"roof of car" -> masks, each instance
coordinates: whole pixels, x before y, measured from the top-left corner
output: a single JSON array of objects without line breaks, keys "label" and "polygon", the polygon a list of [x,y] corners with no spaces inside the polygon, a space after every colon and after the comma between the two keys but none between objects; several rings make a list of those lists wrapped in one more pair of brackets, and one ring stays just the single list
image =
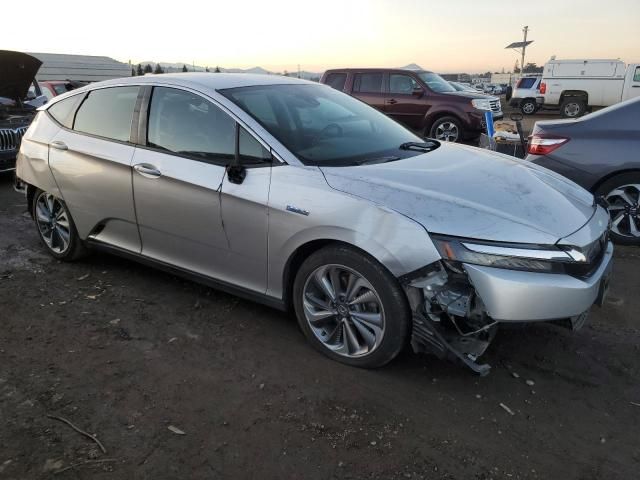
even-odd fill
[{"label": "roof of car", "polygon": [[407,69],[401,68],[381,68],[345,68],[329,69],[324,73],[357,72],[396,72],[405,73],[409,72],[418,73],[430,73],[430,71],[426,70]]},{"label": "roof of car", "polygon": [[89,90],[98,86],[130,84],[141,84],[152,83],[171,84],[175,85],[195,88],[204,87],[208,89],[219,90],[230,88],[264,85],[289,84],[317,84],[317,83],[290,77],[277,75],[235,73],[216,73],[194,72],[187,72],[185,73],[177,73],[150,75],[121,78],[95,83],[88,86]]}]

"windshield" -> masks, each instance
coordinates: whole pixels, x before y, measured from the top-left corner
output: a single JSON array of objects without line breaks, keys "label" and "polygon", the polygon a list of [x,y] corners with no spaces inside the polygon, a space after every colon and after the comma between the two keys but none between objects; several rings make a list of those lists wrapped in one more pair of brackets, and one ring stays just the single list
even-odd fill
[{"label": "windshield", "polygon": [[457,90],[452,86],[445,80],[437,74],[430,72],[418,72],[419,77],[429,88],[431,90],[437,93],[455,92]]},{"label": "windshield", "polygon": [[289,85],[247,86],[219,91],[251,116],[301,160],[304,164],[342,166],[374,162],[392,161],[423,153],[425,150],[400,148],[405,144],[425,141],[375,109],[356,99],[332,88],[320,85]]}]

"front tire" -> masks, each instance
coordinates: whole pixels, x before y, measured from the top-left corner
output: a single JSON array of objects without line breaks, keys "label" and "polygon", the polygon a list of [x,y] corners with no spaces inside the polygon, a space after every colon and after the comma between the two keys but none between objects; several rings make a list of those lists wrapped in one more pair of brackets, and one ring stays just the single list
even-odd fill
[{"label": "front tire", "polygon": [[86,254],[86,248],[79,237],[73,220],[64,201],[47,192],[36,190],[32,206],[32,215],[35,222],[40,239],[50,255],[61,261],[75,261]]},{"label": "front tire", "polygon": [[611,230],[610,234],[612,239],[615,243],[627,245],[640,245],[640,173],[633,172],[618,175],[609,179],[599,186],[595,193],[596,196],[603,196],[607,201],[609,205],[608,209],[611,219]]},{"label": "front tire", "polygon": [[300,327],[312,346],[327,356],[342,363],[363,368],[375,368],[385,365],[397,356],[406,343],[411,315],[406,297],[396,278],[373,258],[349,246],[335,245],[318,250],[305,260],[296,274],[293,287],[293,304]]},{"label": "front tire", "polygon": [[429,131],[429,137],[440,141],[451,142],[459,142],[463,136],[463,131],[461,123],[457,118],[450,116],[446,116],[436,120]]}]

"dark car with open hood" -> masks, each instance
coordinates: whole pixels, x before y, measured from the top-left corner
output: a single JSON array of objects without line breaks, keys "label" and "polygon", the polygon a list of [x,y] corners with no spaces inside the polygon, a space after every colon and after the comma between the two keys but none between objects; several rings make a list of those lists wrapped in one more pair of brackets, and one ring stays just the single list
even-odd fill
[{"label": "dark car with open hood", "polygon": [[41,64],[40,60],[29,55],[19,52],[0,50],[0,172],[14,170],[16,157],[22,137],[33,119],[36,112],[34,107],[23,102]]}]

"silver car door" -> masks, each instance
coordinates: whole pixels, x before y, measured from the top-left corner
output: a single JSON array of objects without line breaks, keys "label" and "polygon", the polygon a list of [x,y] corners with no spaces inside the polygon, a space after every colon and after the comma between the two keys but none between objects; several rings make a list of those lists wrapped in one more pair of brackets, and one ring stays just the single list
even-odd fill
[{"label": "silver car door", "polygon": [[225,173],[225,166],[234,158],[235,144],[235,122],[227,114],[202,97],[184,90],[154,86],[148,106],[148,115],[144,104],[140,118],[145,125],[137,142],[144,145],[137,147],[133,161],[133,185],[137,218],[142,242],[142,254],[165,263],[221,280],[227,280],[221,265],[227,249],[227,239],[223,230],[220,207],[220,189]]},{"label": "silver car door", "polygon": [[234,177],[233,169],[229,170],[222,186],[221,206],[223,222],[228,241],[228,253],[220,262],[227,276],[234,284],[243,288],[264,293],[267,287],[268,245],[268,201],[272,166],[270,150],[243,127],[238,126],[238,160],[245,177],[240,181]]},{"label": "silver car door", "polygon": [[131,162],[135,148],[130,142],[131,125],[139,90],[139,86],[106,88],[90,91],[82,101],[75,115],[75,121],[71,120],[62,127],[49,144],[49,165],[56,182],[69,209],[81,239],[88,237],[134,252],[140,252],[140,240],[134,211],[131,178]]}]

